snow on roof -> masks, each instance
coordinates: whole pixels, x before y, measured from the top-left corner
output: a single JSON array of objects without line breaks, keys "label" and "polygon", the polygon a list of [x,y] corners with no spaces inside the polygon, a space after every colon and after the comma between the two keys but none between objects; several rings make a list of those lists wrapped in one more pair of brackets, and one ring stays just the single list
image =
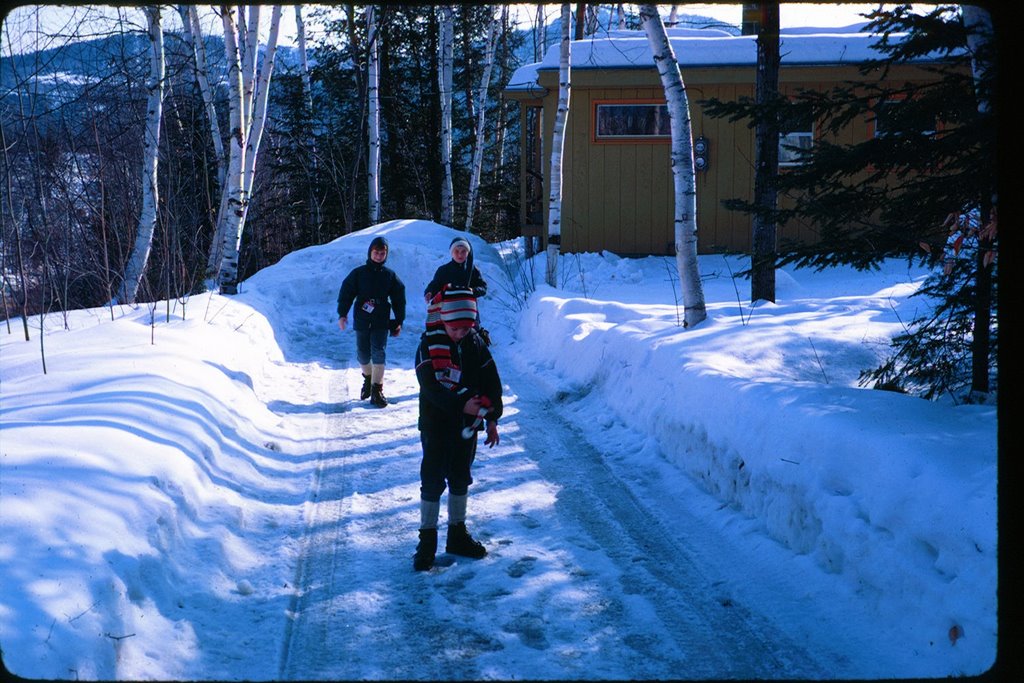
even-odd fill
[{"label": "snow on roof", "polygon": [[[780,38],[781,64],[786,65],[824,65],[857,64],[872,59],[880,59],[886,55],[872,47],[882,38],[879,34],[858,32],[863,23],[841,28],[795,28],[782,31]],[[680,67],[755,65],[756,61],[756,35],[733,36],[716,29],[670,29],[669,37]],[[572,69],[605,69],[654,68],[649,43],[643,31],[614,31],[607,35],[572,42]],[[559,47],[557,43],[550,46],[541,62],[522,66],[512,74],[506,89],[522,91],[539,90],[537,79],[539,70],[557,70],[559,66]],[[914,61],[934,61],[944,57],[941,53]],[[904,34],[890,34],[890,41],[899,40]]]}]

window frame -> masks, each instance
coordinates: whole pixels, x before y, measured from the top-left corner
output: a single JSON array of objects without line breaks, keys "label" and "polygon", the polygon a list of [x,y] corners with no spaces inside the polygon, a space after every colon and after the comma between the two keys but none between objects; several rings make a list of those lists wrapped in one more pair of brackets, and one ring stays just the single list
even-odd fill
[{"label": "window frame", "polygon": [[631,144],[671,144],[671,131],[669,122],[669,132],[663,134],[641,135],[598,135],[599,113],[600,107],[621,106],[654,106],[665,107],[666,120],[670,120],[668,116],[667,101],[662,98],[616,98],[614,99],[594,99],[591,104],[591,118],[590,139],[591,143],[600,145]]}]

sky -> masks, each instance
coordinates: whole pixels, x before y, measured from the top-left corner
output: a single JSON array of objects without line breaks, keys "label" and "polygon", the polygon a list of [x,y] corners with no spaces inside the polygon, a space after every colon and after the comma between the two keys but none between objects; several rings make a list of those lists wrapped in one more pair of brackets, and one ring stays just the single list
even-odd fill
[{"label": "sky", "polygon": [[[107,5],[41,5],[21,4],[10,13],[11,26],[18,28],[2,35],[8,44],[4,51],[11,49],[17,52],[45,46],[53,35],[77,31],[82,33],[101,32],[107,28],[107,23],[103,18],[116,18],[120,15],[114,7]],[[781,4],[780,23],[781,27],[800,26],[844,26],[864,21],[860,15],[875,8],[873,4],[840,3],[828,4],[801,4]],[[704,4],[680,5],[680,12],[714,17],[738,26],[741,21],[741,4],[712,3]],[[282,45],[297,45],[297,31],[293,6],[286,6],[283,12],[279,40]],[[145,30],[145,21],[140,11],[126,6],[120,13],[141,30]],[[203,14],[203,25],[219,33],[218,20],[210,11]],[[166,11],[164,20],[171,29],[179,23],[177,12]],[[307,40],[313,41],[317,29],[314,23],[306,21]],[[40,7],[38,24],[33,20],[25,23],[35,7]],[[558,15],[558,4],[549,5],[549,19],[554,20]],[[533,21],[533,10],[524,13],[523,22]],[[264,26],[269,23],[269,9],[263,21]],[[664,5],[666,16],[671,5]]]},{"label": "sky", "polygon": [[[680,326],[679,279],[671,257],[624,259],[605,252],[560,257],[557,288],[543,284],[544,255],[526,260],[520,240],[492,245],[470,234],[476,262],[490,288],[479,304],[505,390],[499,445],[477,452],[467,525],[489,552],[478,562],[441,553],[430,572],[412,571],[418,516],[417,384],[411,362],[425,321],[424,287],[460,232],[426,221],[396,219],[299,251],[241,283],[239,295],[204,294],[170,302],[56,313],[30,320],[29,341],[17,319],[0,336],[0,644],[6,668],[26,678],[95,680],[794,679],[941,678],[985,673],[1006,656],[997,603],[997,407],[933,401],[858,386],[858,374],[885,358],[891,338],[928,303],[913,295],[929,273],[924,267],[889,260],[877,271],[779,269],[776,303],[749,302],[749,282],[735,276],[750,264],[743,256],[702,255],[698,265],[709,318],[688,330]],[[410,293],[405,326],[387,346],[386,409],[361,401],[353,334],[337,328],[337,287],[379,234],[391,242],[388,261]]]}]

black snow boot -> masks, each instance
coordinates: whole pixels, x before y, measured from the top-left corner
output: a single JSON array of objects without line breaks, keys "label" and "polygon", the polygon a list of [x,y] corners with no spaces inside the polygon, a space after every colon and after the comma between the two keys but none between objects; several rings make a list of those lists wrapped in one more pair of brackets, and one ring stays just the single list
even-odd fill
[{"label": "black snow boot", "polygon": [[365,400],[371,396],[371,376],[364,373],[363,378],[363,383],[360,392],[360,400]]},{"label": "black snow boot", "polygon": [[482,558],[486,556],[487,552],[483,545],[471,537],[466,528],[465,523],[459,523],[454,525],[449,525],[446,546],[446,552],[453,554],[476,559]]},{"label": "black snow boot", "polygon": [[374,407],[382,408],[388,405],[388,399],[383,395],[382,384],[378,383],[372,385],[370,402]]},{"label": "black snow boot", "polygon": [[413,560],[413,567],[415,571],[426,571],[430,569],[434,563],[437,545],[437,529],[419,529],[419,540]]}]

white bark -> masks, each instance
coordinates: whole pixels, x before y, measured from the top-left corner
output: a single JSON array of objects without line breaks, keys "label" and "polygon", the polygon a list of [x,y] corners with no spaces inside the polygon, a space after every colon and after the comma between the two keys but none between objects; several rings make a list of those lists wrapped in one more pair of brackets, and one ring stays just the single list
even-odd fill
[{"label": "white bark", "polygon": [[555,117],[552,144],[550,170],[550,180],[546,274],[546,283],[553,287],[557,287],[557,263],[560,250],[562,189],[562,157],[564,146],[564,133],[570,105],[570,88],[571,50],[570,43],[571,5],[563,2],[561,12],[561,32],[558,104]]},{"label": "white bark", "polygon": [[301,74],[306,105],[308,115],[312,120],[313,110],[312,94],[306,40],[305,26],[302,14],[302,5],[295,5],[295,15]]},{"label": "white bark", "polygon": [[257,155],[265,125],[271,77],[274,68],[282,9],[282,5],[274,5],[272,9],[271,22],[269,28],[267,45],[264,55],[263,63],[255,80],[252,115],[249,125],[249,133],[246,138],[246,149],[244,171],[245,190],[251,197]]},{"label": "white bark", "polygon": [[453,225],[453,188],[451,166],[452,136],[452,100],[453,42],[454,38],[453,11],[450,5],[446,5],[441,8],[439,47],[439,88],[441,104],[441,119],[440,154],[443,170],[440,223],[447,225]]},{"label": "white bark", "polygon": [[147,110],[143,149],[142,190],[142,204],[134,246],[127,265],[119,299],[123,303],[135,303],[142,278],[148,261],[157,220],[158,189],[157,177],[164,77],[165,68],[160,6],[147,6],[142,10],[146,13],[150,46],[150,74],[146,84],[147,95]]},{"label": "white bark", "polygon": [[467,212],[465,226],[466,231],[472,230],[482,168],[487,97],[493,63],[499,20],[498,16],[492,15],[485,52],[484,63],[484,68],[477,100],[477,118],[474,151],[471,169],[471,175],[467,203]]},{"label": "white bark", "polygon": [[546,26],[545,5],[538,3],[536,11],[534,38],[534,61],[539,62],[543,57],[546,50],[546,37],[547,39]]},{"label": "white bark", "polygon": [[684,327],[691,327],[706,319],[706,308],[698,266],[697,251],[696,192],[691,123],[686,89],[670,42],[656,4],[639,5],[641,18],[664,89],[671,125],[671,165],[673,173],[675,205],[674,222],[676,258],[681,284],[684,309]]},{"label": "white bark", "polygon": [[239,35],[244,38],[240,47],[241,51],[242,69],[244,97],[243,120],[248,121],[252,120],[257,67],[258,63],[258,50],[261,14],[262,5],[250,5],[248,6],[239,6],[239,20],[242,24],[246,18],[244,11],[248,11],[247,24],[247,29]]},{"label": "white bark", "polygon": [[369,221],[372,226],[380,221],[380,187],[379,182],[380,160],[380,118],[379,107],[378,32],[376,24],[374,7],[371,5],[366,8],[368,45],[368,76],[367,87],[368,109],[368,159],[367,164]]},{"label": "white bark", "polygon": [[670,26],[675,26],[678,22],[678,4],[672,4],[671,7],[668,24]]},{"label": "white bark", "polygon": [[185,40],[190,49],[195,65],[195,78],[198,83],[210,129],[212,141],[217,160],[218,174],[218,187],[223,186],[226,169],[226,158],[217,115],[214,103],[214,94],[210,86],[207,71],[207,60],[204,41],[195,5],[179,5],[178,10],[182,20]]},{"label": "white bark", "polygon": [[[234,9],[228,5],[222,5],[221,10],[229,92],[229,159],[225,182],[222,190],[224,194],[208,265],[207,287],[214,288],[210,279],[215,277],[223,283],[229,243],[234,244],[234,236],[240,234],[244,213],[248,200],[243,179],[245,144],[247,129],[243,121],[244,100],[242,71],[237,30],[234,21]],[[237,273],[237,248],[232,257],[231,272]]]},{"label": "white bark", "polygon": [[[228,201],[228,213],[232,215],[222,235],[222,254],[218,276],[218,280],[222,293],[233,293],[237,285],[239,250],[252,191],[255,167],[266,119],[270,83],[274,65],[282,9],[282,5],[273,5],[268,41],[258,79],[254,75],[251,79],[254,83],[251,101],[249,105],[252,116],[251,120],[240,120],[240,130],[244,132],[242,141],[243,149],[241,157],[241,192],[237,193],[232,189]],[[247,40],[254,41],[258,33],[258,10],[250,7],[250,36]],[[250,57],[255,65],[257,43],[249,42],[246,49],[251,53]],[[241,111],[245,112],[245,103],[250,97],[243,92]],[[234,198],[238,199],[237,207],[231,205]],[[226,36],[225,44],[227,50],[228,41]],[[245,75],[243,70],[243,89]]]},{"label": "white bark", "polygon": [[617,21],[619,30],[626,30],[626,20],[624,7],[622,3],[617,3]]}]

